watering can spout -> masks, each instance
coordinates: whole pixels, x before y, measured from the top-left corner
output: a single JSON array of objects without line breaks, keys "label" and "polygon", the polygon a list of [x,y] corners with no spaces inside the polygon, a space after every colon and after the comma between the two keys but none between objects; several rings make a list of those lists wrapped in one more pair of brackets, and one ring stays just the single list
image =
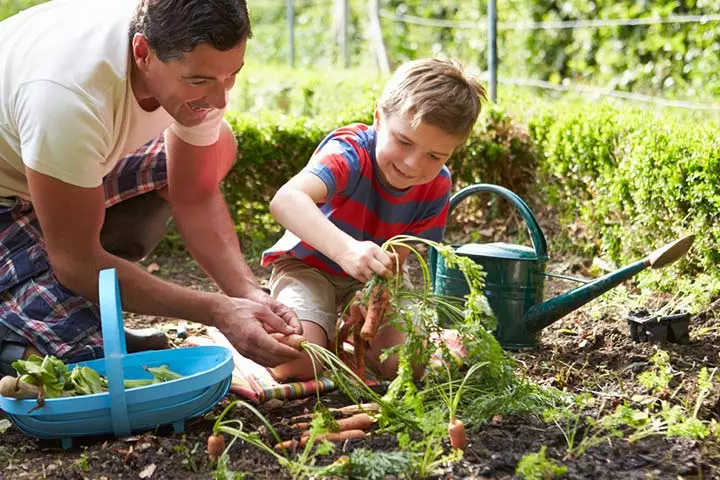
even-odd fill
[{"label": "watering can spout", "polygon": [[[485,273],[484,295],[497,320],[497,327],[494,334],[500,344],[507,349],[531,348],[537,345],[542,329],[646,268],[659,268],[673,262],[683,256],[689,250],[695,235],[688,235],[653,252],[643,259],[593,281],[580,280],[584,285],[552,299],[544,301],[545,277],[557,277],[574,280],[579,280],[545,272],[548,259],[547,244],[539,224],[527,204],[515,193],[502,186],[489,184],[468,185],[450,198],[449,213],[464,199],[475,194],[492,194],[508,202],[520,214],[527,228],[532,247],[501,242],[483,243],[471,243],[452,246],[455,254],[467,258],[480,265]],[[458,269],[447,265],[443,257],[434,249],[430,249],[428,260],[430,267],[434,293],[462,299],[470,293],[470,287],[464,274]],[[438,317],[440,321],[450,321],[439,312]]]},{"label": "watering can spout", "polygon": [[580,307],[643,270],[649,267],[655,269],[660,268],[673,262],[681,257],[688,251],[694,240],[694,234],[690,234],[660,248],[653,252],[645,258],[566,293],[529,308],[525,316],[526,329],[531,332],[536,332],[548,326],[574,310]]}]

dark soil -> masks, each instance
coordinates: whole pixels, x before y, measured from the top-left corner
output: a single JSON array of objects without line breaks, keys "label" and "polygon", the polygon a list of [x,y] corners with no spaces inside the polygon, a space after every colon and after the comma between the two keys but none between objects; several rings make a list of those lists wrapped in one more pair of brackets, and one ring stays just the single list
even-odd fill
[{"label": "dark soil", "polygon": [[[434,478],[514,478],[515,467],[523,456],[547,446],[547,455],[568,467],[567,479],[720,478],[720,448],[715,438],[693,441],[655,436],[633,443],[623,439],[613,439],[591,448],[579,458],[565,458],[567,444],[560,429],[534,416],[522,415],[503,418],[471,430],[469,445],[462,460],[450,466],[442,467]],[[57,441],[41,441],[27,437],[13,426],[0,435],[0,478],[100,479],[105,478],[213,478],[215,466],[207,460],[206,443],[214,418],[234,396],[229,394],[208,416],[188,421],[185,434],[178,435],[166,428],[125,439],[87,438],[77,441],[71,450],[63,451]],[[598,300],[544,329],[539,348],[510,354],[519,361],[520,369],[536,382],[576,393],[586,392],[613,405],[636,394],[648,392],[637,381],[637,375],[648,367],[648,360],[656,350],[655,344],[633,342],[621,306],[607,301]],[[675,399],[695,403],[694,380],[701,366],[714,367],[718,364],[720,348],[720,309],[716,303],[691,320],[691,341],[688,345],[665,344],[675,376],[672,386]],[[290,478],[272,457],[253,447],[237,442],[231,451],[229,469],[248,473],[246,478],[261,479]],[[155,259],[143,265],[160,267],[155,274],[198,289],[213,289],[207,277],[182,254]],[[289,417],[312,409],[315,398],[283,403],[273,402],[259,407],[275,425],[282,425]],[[373,435],[366,439],[352,440],[338,446],[335,458],[361,446],[383,451],[398,449],[393,435]],[[175,324],[164,319],[127,315],[125,323],[136,326],[160,325],[174,338]],[[550,264],[550,270],[581,276],[586,266],[582,260],[569,261]],[[714,392],[700,411],[703,419],[719,418],[718,395]],[[332,393],[322,398],[330,407],[349,403],[340,393]],[[548,283],[548,297],[569,287],[560,283]],[[239,409],[237,415],[251,425],[259,424]],[[664,296],[658,295],[650,309],[662,304]],[[267,277],[267,272],[257,271],[261,278]]]}]

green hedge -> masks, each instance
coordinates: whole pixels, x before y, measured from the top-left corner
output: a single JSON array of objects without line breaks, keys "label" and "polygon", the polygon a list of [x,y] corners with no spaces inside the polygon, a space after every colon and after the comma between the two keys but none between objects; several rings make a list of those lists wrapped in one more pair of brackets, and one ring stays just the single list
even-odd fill
[{"label": "green hedge", "polygon": [[[527,199],[538,201],[534,208],[548,207],[559,215],[562,225],[575,227],[565,237],[587,255],[602,255],[620,264],[633,260],[687,231],[697,232],[698,238],[690,256],[679,265],[686,272],[703,271],[720,278],[718,245],[720,238],[720,127],[714,122],[688,122],[672,116],[604,104],[557,102],[523,112],[528,125],[521,125],[500,108],[492,108],[485,112],[465,147],[455,154],[449,165],[457,187],[470,183],[485,182],[505,185]],[[371,122],[372,109],[364,108],[310,118],[283,115],[249,116],[235,113],[229,117],[240,144],[239,158],[224,187],[233,217],[251,255],[256,255],[280,234],[281,230],[269,214],[267,206],[277,188],[304,166],[318,143],[334,127],[355,122]]]},{"label": "green hedge", "polygon": [[565,219],[565,224],[580,224],[575,242],[596,253],[602,253],[619,262],[629,261],[686,231],[693,231],[699,234],[691,254],[685,262],[685,268],[718,274],[720,230],[720,127],[716,122],[690,123],[636,109],[620,109],[604,104],[593,106],[586,104],[572,107],[559,103],[528,122],[538,153],[539,173],[542,177],[542,191]]}]

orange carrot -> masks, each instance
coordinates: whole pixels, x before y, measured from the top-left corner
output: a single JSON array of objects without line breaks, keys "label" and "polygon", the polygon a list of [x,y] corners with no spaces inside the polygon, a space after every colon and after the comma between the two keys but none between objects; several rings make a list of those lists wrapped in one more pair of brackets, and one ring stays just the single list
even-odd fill
[{"label": "orange carrot", "polygon": [[455,418],[449,422],[448,427],[448,431],[450,439],[451,448],[456,449],[465,450],[467,444],[467,440],[464,423],[460,419]]},{"label": "orange carrot", "polygon": [[225,440],[222,434],[215,435],[210,435],[208,438],[208,455],[211,460],[217,460],[222,454],[225,449]]},{"label": "orange carrot", "polygon": [[374,419],[366,413],[359,413],[348,417],[337,420],[337,423],[341,432],[351,430],[366,430],[371,427],[374,423]]},{"label": "orange carrot", "polygon": [[[358,405],[352,405],[340,408],[334,408],[329,411],[344,414],[350,414],[352,416],[336,420],[341,432],[350,429],[357,429],[364,430],[370,427],[374,422],[373,418],[368,415],[365,411],[377,411],[380,407],[375,403],[366,403]],[[294,430],[308,430],[312,424],[307,420],[313,416],[312,414],[307,414],[302,416],[292,417],[290,427]]]},{"label": "orange carrot", "polygon": [[276,444],[274,448],[277,450],[290,450],[293,452],[299,447],[301,442],[296,439],[290,439],[292,440],[287,440]]},{"label": "orange carrot", "polygon": [[[374,420],[366,413],[359,413],[349,417],[338,419],[337,422],[340,432],[348,430],[365,430],[369,428],[374,424]],[[306,431],[310,428],[311,424],[310,422],[298,422],[291,425],[292,430],[301,430]]]},{"label": "orange carrot", "polygon": [[357,303],[350,304],[350,316],[343,324],[338,332],[336,344],[338,348],[341,348],[349,336],[354,327],[360,328],[363,318],[360,307]]},{"label": "orange carrot", "polygon": [[368,307],[366,319],[361,331],[361,337],[365,340],[370,340],[374,339],[387,307],[390,299],[388,290],[382,285],[378,283],[373,288],[368,303]]},{"label": "orange carrot", "polygon": [[292,422],[296,422],[302,420],[306,420],[313,417],[313,413],[312,412],[308,412],[306,413],[301,414],[291,417],[290,420]]},{"label": "orange carrot", "polygon": [[286,335],[278,333],[274,333],[270,335],[272,335],[276,340],[297,350],[302,351],[302,342],[308,341],[302,335],[296,334],[292,334]]},{"label": "orange carrot", "polygon": [[362,339],[361,334],[357,327],[353,332],[353,342],[355,357],[355,361],[356,373],[364,382],[365,378],[365,340]]},{"label": "orange carrot", "polygon": [[[319,435],[315,438],[317,441],[326,440],[333,442],[339,442],[354,438],[364,438],[367,434],[361,430],[347,430],[336,433],[328,433]],[[306,445],[310,435],[304,435],[299,440],[293,439],[276,444],[274,448],[277,450],[288,449],[292,449]]]},{"label": "orange carrot", "polygon": [[342,413],[347,414],[352,414],[364,411],[378,411],[380,406],[376,403],[372,402],[373,403],[364,403],[356,405],[351,405],[343,407],[337,408],[331,408],[330,411]]}]

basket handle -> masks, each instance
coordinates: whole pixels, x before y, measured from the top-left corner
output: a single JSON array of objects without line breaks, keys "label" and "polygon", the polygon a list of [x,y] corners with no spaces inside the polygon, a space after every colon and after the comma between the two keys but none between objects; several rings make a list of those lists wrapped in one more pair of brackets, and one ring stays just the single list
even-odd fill
[{"label": "basket handle", "polygon": [[127,353],[126,344],[123,325],[119,286],[115,268],[100,270],[99,279],[99,299],[106,372],[108,380],[108,389],[113,430],[116,436],[121,437],[131,434],[124,383],[123,360]]}]

